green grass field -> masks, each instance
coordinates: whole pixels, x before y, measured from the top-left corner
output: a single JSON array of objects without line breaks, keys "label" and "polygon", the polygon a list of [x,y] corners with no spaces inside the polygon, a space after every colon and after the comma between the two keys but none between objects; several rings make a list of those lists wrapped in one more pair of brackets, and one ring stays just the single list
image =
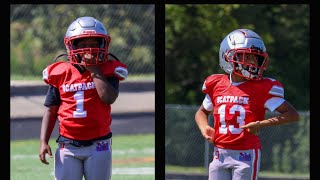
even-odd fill
[{"label": "green grass field", "polygon": [[[112,180],[155,180],[155,138],[154,134],[144,134],[142,135],[130,135],[122,136],[124,135],[113,136],[112,141],[112,156],[113,160],[112,175]],[[43,180],[54,179],[53,174],[53,159],[48,157],[47,158],[49,165],[42,164],[38,158],[39,150],[39,139],[34,140],[12,141],[10,143],[10,180]],[[55,139],[51,139],[49,143],[53,151],[54,151],[57,146]]]}]

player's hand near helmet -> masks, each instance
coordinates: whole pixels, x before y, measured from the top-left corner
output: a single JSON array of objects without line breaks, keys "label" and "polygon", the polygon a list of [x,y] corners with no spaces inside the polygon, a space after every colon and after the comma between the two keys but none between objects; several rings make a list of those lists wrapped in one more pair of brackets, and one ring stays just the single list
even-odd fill
[{"label": "player's hand near helmet", "polygon": [[46,159],[46,154],[48,154],[50,158],[54,157],[52,155],[51,147],[47,144],[48,143],[42,142],[40,144],[40,150],[39,157],[42,163],[43,163],[48,165],[49,163]]}]

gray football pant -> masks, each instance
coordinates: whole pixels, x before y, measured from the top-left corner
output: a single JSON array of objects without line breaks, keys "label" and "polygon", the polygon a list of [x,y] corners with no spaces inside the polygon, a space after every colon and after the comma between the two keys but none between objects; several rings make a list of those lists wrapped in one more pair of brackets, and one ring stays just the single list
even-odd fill
[{"label": "gray football pant", "polygon": [[111,142],[111,137],[110,139],[97,141],[90,146],[82,147],[78,147],[68,144],[59,143],[59,145],[55,153],[54,171],[55,179],[58,180],[82,180],[83,176],[85,177],[85,180],[111,180],[112,159]]},{"label": "gray football pant", "polygon": [[213,159],[209,166],[209,180],[258,180],[258,174],[260,167],[260,160],[261,152],[259,149],[243,150],[235,150],[223,149],[214,147],[213,155]]}]

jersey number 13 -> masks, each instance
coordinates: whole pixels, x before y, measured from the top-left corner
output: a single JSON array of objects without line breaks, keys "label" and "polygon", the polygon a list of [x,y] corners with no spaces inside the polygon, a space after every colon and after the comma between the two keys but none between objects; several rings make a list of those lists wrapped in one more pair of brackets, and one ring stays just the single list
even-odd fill
[{"label": "jersey number 13", "polygon": [[228,129],[231,133],[232,134],[239,134],[244,130],[240,128],[235,128],[234,125],[230,124],[227,127],[225,119],[226,113],[233,114],[238,111],[239,112],[239,116],[237,116],[237,120],[236,120],[239,125],[238,127],[245,125],[245,109],[240,105],[234,105],[230,108],[228,112],[226,112],[226,105],[221,105],[218,110],[219,117],[221,126],[219,128],[219,133],[222,134],[227,134]]}]

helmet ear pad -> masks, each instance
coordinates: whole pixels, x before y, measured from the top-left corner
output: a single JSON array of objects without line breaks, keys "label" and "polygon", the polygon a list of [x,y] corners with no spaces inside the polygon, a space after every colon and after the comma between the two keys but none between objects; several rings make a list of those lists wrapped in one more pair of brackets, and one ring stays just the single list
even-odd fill
[{"label": "helmet ear pad", "polygon": [[221,48],[220,51],[220,61],[219,65],[221,69],[222,68],[226,73],[230,74],[232,73],[234,69],[234,65],[233,62],[232,62],[228,60],[230,55],[228,52],[221,52]]}]

